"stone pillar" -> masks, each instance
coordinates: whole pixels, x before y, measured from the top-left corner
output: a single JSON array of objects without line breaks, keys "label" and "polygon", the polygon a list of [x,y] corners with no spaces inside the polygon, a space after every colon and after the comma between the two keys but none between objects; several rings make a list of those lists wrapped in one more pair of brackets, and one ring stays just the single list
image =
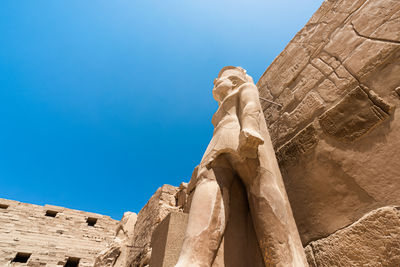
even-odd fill
[{"label": "stone pillar", "polygon": [[173,267],[177,263],[182,246],[187,224],[188,218],[188,214],[180,212],[171,212],[156,228],[152,235],[151,244],[152,250],[152,254],[150,262],[150,267]]}]

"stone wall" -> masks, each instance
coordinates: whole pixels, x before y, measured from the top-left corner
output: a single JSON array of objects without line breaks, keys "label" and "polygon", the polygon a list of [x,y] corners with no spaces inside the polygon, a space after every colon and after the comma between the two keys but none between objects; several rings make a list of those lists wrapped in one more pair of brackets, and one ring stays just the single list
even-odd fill
[{"label": "stone wall", "polygon": [[134,267],[139,267],[148,266],[150,263],[152,249],[151,248],[151,241],[152,235],[157,226],[166,218],[166,216],[172,212],[182,212],[185,201],[181,199],[187,195],[184,193],[186,189],[186,184],[182,183],[180,187],[176,187],[169,185],[164,185],[158,189],[138,214],[133,236],[130,247],[131,247],[130,260],[127,266]]},{"label": "stone wall", "polygon": [[[186,192],[187,184],[183,183],[178,187],[168,185],[164,185],[157,190],[137,215],[133,213],[126,213],[120,222],[115,236],[113,240],[108,242],[107,247],[97,255],[94,267],[146,267],[151,266],[150,262],[152,255],[152,237],[158,225],[172,212],[175,214],[182,213],[186,202]],[[155,255],[157,259],[160,259],[160,255]]]},{"label": "stone wall", "polygon": [[[296,222],[304,245],[309,263],[312,267],[335,266],[398,266],[400,262],[400,216],[399,212],[400,198],[400,160],[398,152],[400,148],[400,112],[397,108],[400,104],[400,0],[327,0],[268,68],[257,84],[260,94],[262,106],[272,139]],[[184,199],[188,203],[183,205],[187,213],[194,185],[189,184]],[[150,238],[153,227],[144,232]]]},{"label": "stone wall", "polygon": [[125,212],[123,217],[118,224],[115,236],[111,243],[108,243],[106,248],[97,255],[94,265],[94,267],[114,267],[112,266],[126,267],[130,261],[131,257],[132,250],[131,246],[131,242],[133,238],[135,225],[137,220],[137,214],[132,212]]},{"label": "stone wall", "polygon": [[333,234],[327,237],[310,243],[306,248],[307,257],[311,267],[351,266],[400,266],[400,214],[399,207],[384,207],[370,212],[348,227],[339,230]]},{"label": "stone wall", "polygon": [[[400,144],[400,110],[396,107],[400,106],[400,0],[326,0],[302,30],[301,30],[267,69],[257,84],[261,97],[276,102],[281,106],[262,101],[263,110],[277,154],[282,173],[297,225],[304,245],[316,240],[324,238],[353,223],[369,212],[383,206],[400,204],[400,162],[399,158]],[[400,241],[398,235],[392,235],[395,240]],[[362,266],[349,264],[345,266]],[[321,260],[319,266],[324,266]]]},{"label": "stone wall", "polygon": [[[46,267],[64,266],[67,262],[69,257],[71,265],[79,261],[79,266],[93,266],[96,255],[105,248],[106,244],[114,237],[116,228],[118,222],[107,216],[49,205],[41,206],[23,203],[4,199],[0,199],[0,266],[48,266]],[[16,257],[17,253],[24,258],[29,257],[26,263],[11,263]],[[88,224],[94,224],[92,227]]]},{"label": "stone wall", "polygon": [[[400,0],[327,0],[268,68],[257,84],[261,97],[279,104],[262,101],[263,110],[270,132],[296,222],[310,263],[311,267],[336,266],[398,266],[400,262],[400,216],[399,212],[400,200],[400,122],[399,118],[400,92]],[[187,212],[193,190],[191,185],[182,184],[179,188],[167,185],[159,188],[139,214],[128,214],[130,218],[120,223],[106,216],[47,205],[40,206],[0,199],[0,266],[11,266],[13,260],[29,256],[27,263],[14,264],[20,266],[64,266],[70,258],[72,266],[79,258],[79,266],[93,266],[95,258],[99,253],[98,266],[123,266],[140,267],[149,265],[151,254],[151,238],[154,230],[171,211]]]},{"label": "stone wall", "polygon": [[[104,267],[129,267],[141,267],[149,265],[151,254],[151,239],[154,230],[163,219],[171,212],[183,212],[183,207],[186,203],[186,184],[182,183],[179,187],[165,185],[158,189],[138,214],[126,212],[120,222],[103,215],[48,205],[43,206],[33,205],[5,199],[0,199],[0,266],[47,266],[51,267],[62,266],[78,266],[76,265],[65,265],[69,259],[83,267],[95,266]],[[20,256],[24,257],[29,256],[28,261],[24,263],[12,262]]]}]

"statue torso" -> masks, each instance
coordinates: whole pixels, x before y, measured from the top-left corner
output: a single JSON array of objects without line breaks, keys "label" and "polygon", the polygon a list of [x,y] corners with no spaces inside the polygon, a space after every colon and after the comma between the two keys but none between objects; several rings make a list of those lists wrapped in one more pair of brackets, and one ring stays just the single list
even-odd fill
[{"label": "statue torso", "polygon": [[212,122],[214,126],[214,130],[212,139],[209,144],[201,162],[201,165],[206,165],[208,164],[219,155],[223,153],[231,153],[236,154],[239,143],[239,136],[241,127],[238,116],[239,98],[240,87],[239,87],[228,95],[220,104],[218,109],[212,118]]}]

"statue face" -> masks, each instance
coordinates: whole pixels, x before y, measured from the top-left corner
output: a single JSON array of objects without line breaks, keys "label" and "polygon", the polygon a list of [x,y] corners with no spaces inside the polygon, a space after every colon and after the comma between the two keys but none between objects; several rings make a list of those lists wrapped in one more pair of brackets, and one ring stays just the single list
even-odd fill
[{"label": "statue face", "polygon": [[242,83],[243,83],[240,77],[240,73],[238,70],[232,69],[228,69],[223,72],[220,77],[215,79],[214,82],[213,95],[215,99],[219,102],[223,101],[227,94],[235,88]]}]

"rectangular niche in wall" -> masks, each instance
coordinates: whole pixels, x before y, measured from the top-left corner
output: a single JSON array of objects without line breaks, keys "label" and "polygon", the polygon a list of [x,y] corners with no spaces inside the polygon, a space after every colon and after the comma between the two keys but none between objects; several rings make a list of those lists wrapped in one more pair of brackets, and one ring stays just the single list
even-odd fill
[{"label": "rectangular niche in wall", "polygon": [[12,261],[13,262],[23,263],[27,263],[27,262],[29,259],[31,255],[31,253],[24,253],[18,252],[17,254]]},{"label": "rectangular niche in wall", "polygon": [[55,216],[59,213],[56,211],[50,210],[46,210],[46,212],[45,216],[52,217],[57,217]]},{"label": "rectangular niche in wall", "polygon": [[97,218],[89,217],[88,217],[86,221],[87,221],[88,226],[94,226],[97,222]]},{"label": "rectangular niche in wall", "polygon": [[72,257],[68,257],[66,264],[65,263],[64,267],[77,267],[79,266],[80,258]]},{"label": "rectangular niche in wall", "polygon": [[10,206],[5,204],[0,204],[0,209],[6,209]]}]

